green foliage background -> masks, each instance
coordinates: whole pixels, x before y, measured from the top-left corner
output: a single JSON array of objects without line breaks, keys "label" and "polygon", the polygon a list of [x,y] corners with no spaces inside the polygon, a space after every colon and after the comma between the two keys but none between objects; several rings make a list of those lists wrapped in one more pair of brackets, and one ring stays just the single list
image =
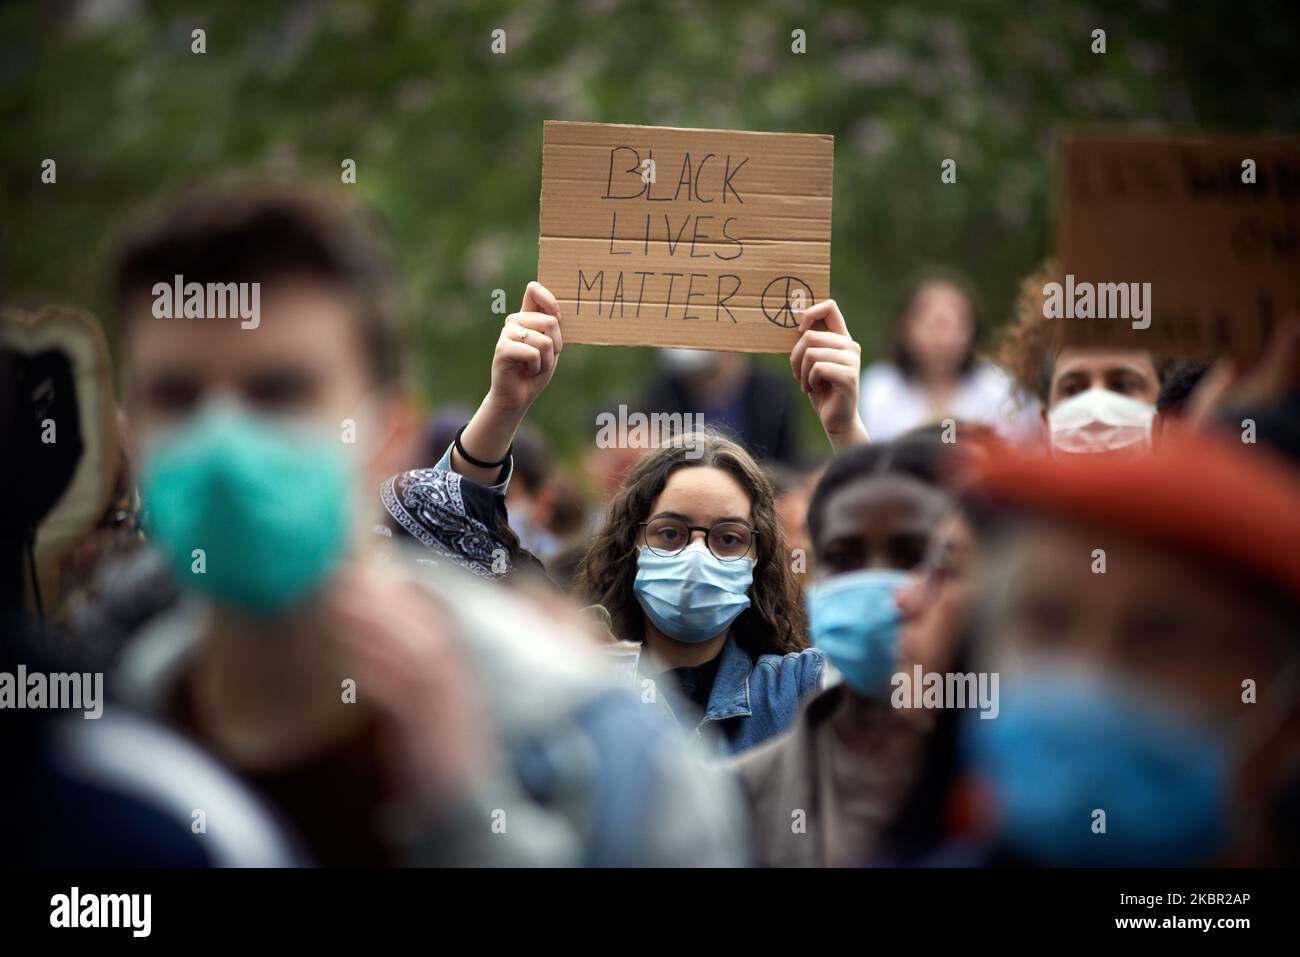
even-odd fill
[{"label": "green foliage background", "polygon": [[[1062,125],[1101,122],[1183,129],[1295,132],[1300,126],[1295,74],[1300,24],[1294,3],[1117,0],[1084,4],[999,0],[852,4],[779,0],[645,2],[604,0],[457,3],[345,0],[325,3],[69,2],[0,5],[0,184],[0,296],[64,301],[105,314],[105,259],[138,208],[203,176],[235,169],[291,169],[337,182],[344,157],[357,162],[359,190],[391,228],[418,391],[429,402],[476,402],[486,387],[488,361],[500,319],[489,311],[492,289],[504,287],[512,308],[535,269],[542,123],[546,118],[835,134],[833,290],[868,358],[876,354],[909,277],[926,264],[952,265],[970,276],[994,325],[1009,314],[1018,280],[1050,250],[1054,134]],[[573,347],[533,418],[566,453],[587,442],[596,403],[628,398],[653,367],[649,350]],[[40,185],[40,166],[46,156],[58,160],[57,186]],[[940,163],[949,156],[959,163],[956,185],[940,184]],[[207,54],[190,53],[192,28],[207,30]],[[507,54],[489,52],[494,28],[507,30]],[[791,30],[806,31],[807,54],[791,53]],[[1107,53],[1091,53],[1092,32],[1106,30]]]}]

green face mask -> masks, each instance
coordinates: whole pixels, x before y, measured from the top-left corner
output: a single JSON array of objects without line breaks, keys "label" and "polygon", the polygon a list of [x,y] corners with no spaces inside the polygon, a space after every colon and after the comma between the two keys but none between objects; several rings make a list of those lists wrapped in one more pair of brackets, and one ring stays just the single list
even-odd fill
[{"label": "green face mask", "polygon": [[153,448],[142,463],[141,487],[147,530],[179,585],[208,595],[215,601],[259,616],[278,613],[310,596],[340,564],[347,550],[350,530],[349,497],[353,469],[339,442],[309,431],[278,425],[243,410],[222,408],[203,413],[186,428]]}]

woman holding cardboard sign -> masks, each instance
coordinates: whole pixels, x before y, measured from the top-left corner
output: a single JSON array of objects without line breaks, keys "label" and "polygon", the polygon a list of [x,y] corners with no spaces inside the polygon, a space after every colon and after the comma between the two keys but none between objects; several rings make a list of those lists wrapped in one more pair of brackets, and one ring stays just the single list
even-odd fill
[{"label": "woman holding cardboard sign", "polygon": [[[804,695],[822,685],[823,654],[809,647],[803,603],[795,578],[804,558],[787,551],[776,520],[772,487],[750,455],[737,444],[709,433],[681,435],[651,452],[638,464],[613,502],[579,573],[586,597],[609,610],[615,636],[642,645],[637,667],[643,691],[697,735],[718,730],[718,748],[727,753],[739,752],[787,729]],[[563,344],[559,304],[547,289],[530,282],[520,312],[507,317],[493,356],[491,389],[441,464],[504,493],[510,472],[509,446],[527,410],[551,379]],[[857,410],[860,353],[835,302],[828,300],[805,310],[791,358],[791,372],[816,411],[833,447],[840,449],[869,440]]]}]

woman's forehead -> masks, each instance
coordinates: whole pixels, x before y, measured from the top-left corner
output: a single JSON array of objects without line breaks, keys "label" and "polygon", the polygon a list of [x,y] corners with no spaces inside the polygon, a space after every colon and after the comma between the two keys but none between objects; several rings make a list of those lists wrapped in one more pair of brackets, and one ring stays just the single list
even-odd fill
[{"label": "woman's forehead", "polygon": [[916,292],[912,302],[912,312],[946,307],[953,308],[964,315],[969,309],[969,302],[964,292],[952,283],[941,279],[926,281]]},{"label": "woman's forehead", "polygon": [[750,496],[735,477],[722,469],[701,466],[680,468],[670,475],[663,490],[651,505],[651,513],[672,512],[687,516],[693,521],[710,522],[725,518],[740,518],[748,521],[752,518]]}]

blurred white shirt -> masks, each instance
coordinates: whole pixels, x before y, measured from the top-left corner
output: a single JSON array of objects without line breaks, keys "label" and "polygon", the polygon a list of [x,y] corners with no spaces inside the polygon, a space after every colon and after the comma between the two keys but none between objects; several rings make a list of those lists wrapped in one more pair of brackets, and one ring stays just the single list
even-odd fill
[{"label": "blurred white shirt", "polygon": [[938,422],[949,417],[959,422],[988,425],[1008,441],[1019,445],[1040,441],[1043,436],[1039,404],[1036,399],[1021,394],[1008,375],[990,361],[981,358],[959,382],[947,410],[933,410],[922,385],[904,376],[892,361],[881,360],[871,364],[863,374],[860,386],[860,413],[872,441],[889,441],[916,427]]}]

